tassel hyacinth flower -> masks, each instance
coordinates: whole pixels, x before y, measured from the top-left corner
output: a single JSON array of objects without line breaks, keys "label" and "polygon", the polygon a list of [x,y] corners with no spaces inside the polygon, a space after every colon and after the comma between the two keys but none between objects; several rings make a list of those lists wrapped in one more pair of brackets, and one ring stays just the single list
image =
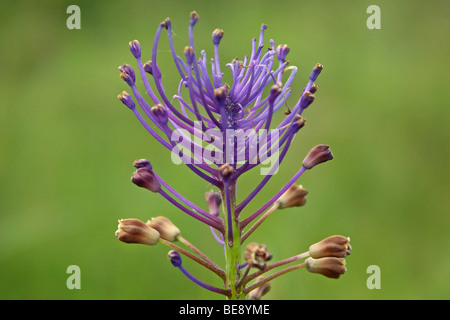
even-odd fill
[{"label": "tassel hyacinth flower", "polygon": [[[170,220],[157,214],[146,223],[136,219],[120,221],[133,221],[133,228],[121,226],[116,234],[120,240],[129,243],[162,243],[170,248],[169,258],[172,264],[197,285],[212,292],[222,294],[229,299],[258,299],[271,288],[268,282],[285,273],[302,268],[337,279],[345,270],[344,257],[350,253],[349,239],[342,236],[331,237],[309,249],[307,244],[304,252],[272,263],[272,255],[263,244],[244,243],[257,227],[278,209],[303,210],[298,208],[305,205],[308,191],[295,183],[306,171],[323,162],[334,159],[328,145],[319,145],[312,148],[290,180],[253,212],[248,212],[247,206],[278,171],[296,135],[306,123],[303,114],[314,100],[317,89],[315,82],[324,67],[320,63],[314,66],[301,96],[292,108],[287,107],[287,100],[292,92],[290,87],[297,73],[296,66],[289,66],[286,57],[291,49],[286,45],[277,45],[270,39],[268,47],[264,42],[267,25],[262,25],[258,39],[252,39],[252,52],[241,61],[236,59],[224,66],[231,72],[232,83],[223,83],[224,69],[219,60],[219,48],[224,32],[219,29],[213,30],[214,57],[208,60],[204,50],[197,54],[192,30],[200,18],[196,12],[191,12],[189,25],[189,42],[184,49],[184,57],[178,56],[175,49],[171,22],[169,18],[160,23],[153,41],[153,48],[144,62],[140,43],[136,40],[129,43],[130,51],[136,59],[138,73],[128,63],[119,67],[121,77],[130,88],[131,94],[124,91],[118,97],[134,114],[147,131],[167,149],[173,162],[184,164],[212,188],[205,195],[206,201],[202,204],[195,204],[178,192],[159,175],[160,171],[144,159],[136,160],[133,165],[136,169],[131,179],[133,183],[165,198],[179,211],[187,214],[211,230],[219,250],[224,252],[224,265],[220,266],[181,235],[182,231],[171,222],[177,217],[171,214]],[[162,72],[158,63],[158,46],[164,32],[166,33],[173,59],[180,79],[176,95],[170,96],[162,81]],[[182,262],[181,255],[215,273],[222,280],[218,285],[206,284],[189,272]],[[261,179],[254,189],[239,195],[242,201],[237,199],[237,181],[251,170],[260,170]],[[273,123],[273,114],[285,110],[281,123]],[[137,82],[145,87],[145,97],[136,87]],[[269,271],[285,267],[266,275]]]}]

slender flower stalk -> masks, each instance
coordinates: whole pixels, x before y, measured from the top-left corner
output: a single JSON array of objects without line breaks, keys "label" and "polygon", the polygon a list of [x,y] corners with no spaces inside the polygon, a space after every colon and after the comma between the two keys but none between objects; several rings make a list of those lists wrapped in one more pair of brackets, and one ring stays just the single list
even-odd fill
[{"label": "slender flower stalk", "polygon": [[[194,11],[189,15],[188,38],[181,56],[175,46],[171,19],[167,18],[157,26],[151,51],[141,52],[141,44],[136,40],[129,42],[129,48],[136,61],[137,73],[129,63],[119,66],[120,78],[129,86],[131,94],[124,91],[117,97],[134,115],[150,135],[170,151],[170,157],[175,164],[184,163],[199,179],[191,184],[206,183],[209,189],[202,204],[196,203],[183,195],[161,177],[159,172],[145,159],[136,160],[133,164],[136,170],[132,177],[133,183],[152,192],[152,196],[162,196],[179,211],[190,216],[202,225],[211,229],[212,235],[224,252],[225,264],[223,269],[207,255],[181,235],[181,230],[170,221],[176,217],[171,214],[170,219],[157,215],[146,223],[131,220],[137,227],[120,226],[117,235],[121,241],[154,245],[158,242],[171,248],[169,259],[185,276],[204,289],[224,295],[229,299],[245,299],[250,292],[250,299],[260,299],[270,288],[269,282],[279,276],[304,267],[311,272],[337,278],[345,271],[343,260],[350,252],[349,239],[341,236],[333,236],[311,246],[309,251],[269,264],[273,254],[263,244],[252,242],[242,251],[241,246],[270,215],[278,214],[279,210],[305,206],[307,190],[296,184],[303,174],[319,164],[333,159],[329,145],[314,146],[299,165],[298,171],[274,194],[257,206],[257,211],[249,211],[248,206],[280,170],[294,139],[306,123],[303,113],[316,100],[317,88],[316,81],[323,68],[321,64],[315,64],[297,102],[288,104],[288,99],[294,91],[291,86],[298,72],[298,67],[288,65],[287,55],[292,51],[287,44],[276,45],[274,40],[265,41],[267,25],[262,24],[258,36],[251,41],[251,53],[241,60],[237,58],[223,66],[220,61],[220,44],[226,39],[224,29],[215,29],[212,33],[213,57],[208,59],[206,51],[197,51],[194,39],[194,31],[200,16]],[[178,87],[172,92],[164,87],[158,47],[166,34],[179,79]],[[187,271],[179,254],[217,274],[223,281],[222,288],[202,282]],[[238,190],[238,180],[245,177],[247,172],[260,171],[261,177],[252,190]],[[310,259],[266,276],[261,275],[276,268],[306,258]],[[223,83],[224,70],[231,73],[231,83]],[[281,110],[285,116],[279,123],[275,123],[275,114]],[[141,84],[146,94],[139,93]]]},{"label": "slender flower stalk", "polygon": [[244,293],[247,294],[253,290],[263,285],[276,278],[289,272],[303,268],[304,268],[308,265],[306,263],[302,263],[302,264],[295,265],[287,268],[271,275],[265,278],[263,278],[259,281],[252,285],[248,287],[244,290]]},{"label": "slender flower stalk", "polygon": [[178,252],[174,250],[173,250],[169,252],[168,256],[173,266],[176,267],[185,275],[191,280],[198,285],[210,291],[229,296],[229,291],[212,286],[201,281],[195,277],[190,273],[187,270],[182,264],[182,259]]},{"label": "slender flower stalk", "polygon": [[213,272],[219,276],[223,279],[225,279],[225,271],[220,268],[213,266],[184,249],[170,242],[163,239],[159,239],[159,240],[162,244],[167,246],[181,253],[190,259],[199,264],[205,267]]},{"label": "slender flower stalk", "polygon": [[254,224],[252,226],[242,237],[241,239],[241,243],[242,243],[259,227],[264,220],[276,210],[279,206],[279,205],[280,204],[276,203]]}]

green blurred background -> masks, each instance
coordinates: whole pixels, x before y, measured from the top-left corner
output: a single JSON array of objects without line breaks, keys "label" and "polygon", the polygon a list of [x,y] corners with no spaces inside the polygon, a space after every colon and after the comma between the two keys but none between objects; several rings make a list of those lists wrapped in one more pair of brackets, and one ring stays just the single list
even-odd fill
[{"label": "green blurred background", "polygon": [[[179,56],[187,42],[189,13],[195,9],[201,18],[195,28],[196,46],[212,56],[211,32],[218,27],[226,31],[221,45],[222,68],[229,77],[225,63],[250,53],[252,37],[258,37],[261,23],[267,24],[266,41],[273,38],[276,44],[287,43],[291,49],[287,59],[300,70],[292,86],[291,106],[297,100],[313,66],[319,61],[326,67],[317,82],[319,88],[316,101],[305,113],[308,123],[296,139],[280,171],[248,208],[247,214],[273,195],[297,170],[306,152],[315,144],[331,144],[335,159],[308,172],[299,181],[309,192],[307,206],[274,214],[250,239],[266,244],[277,261],[305,251],[309,245],[331,234],[350,235],[353,252],[347,260],[347,273],[336,281],[300,270],[274,280],[266,299],[450,299],[449,210],[449,109],[450,3],[446,1],[198,1],[5,1],[0,2],[0,44],[2,61],[0,127],[0,299],[223,299],[194,285],[168,262],[166,246],[148,247],[121,243],[114,236],[118,218],[134,217],[145,220],[158,215],[166,215],[177,224],[185,237],[223,266],[223,249],[212,239],[209,229],[178,211],[163,198],[130,184],[133,160],[148,158],[158,174],[192,201],[204,205],[204,194],[210,188],[184,167],[172,165],[169,153],[152,138],[116,96],[128,87],[119,77],[118,66],[125,63],[135,66],[134,58],[128,50],[128,41],[139,39],[145,60],[149,59],[157,25],[167,17],[171,18]],[[176,93],[179,80],[169,56],[167,41],[163,35],[160,51],[160,64],[168,97]],[[381,30],[368,30],[366,8],[373,3],[381,7]],[[81,7],[81,30],[68,30],[66,9],[71,3]],[[81,290],[69,290],[66,286],[68,265],[78,265],[81,270]],[[366,285],[369,265],[378,265],[381,271],[381,289],[369,290]],[[221,286],[215,276],[185,260],[188,269],[204,281]],[[240,179],[241,200],[257,182],[261,176],[249,174]]]}]

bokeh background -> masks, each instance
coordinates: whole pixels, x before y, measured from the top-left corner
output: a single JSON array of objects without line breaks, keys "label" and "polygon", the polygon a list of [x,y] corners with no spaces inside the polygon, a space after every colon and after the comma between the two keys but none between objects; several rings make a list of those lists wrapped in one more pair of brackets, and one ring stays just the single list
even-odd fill
[{"label": "bokeh background", "polygon": [[[347,261],[347,273],[337,281],[299,270],[274,280],[266,299],[450,299],[449,210],[449,107],[450,5],[448,1],[245,1],[153,1],[40,1],[2,0],[0,4],[0,43],[2,70],[0,83],[0,299],[223,299],[194,285],[169,263],[166,256],[169,249],[161,245],[150,247],[120,243],[114,236],[118,218],[134,217],[145,220],[158,215],[166,215],[177,224],[185,237],[223,266],[223,249],[212,239],[209,229],[178,211],[162,198],[130,183],[134,159],[149,158],[157,173],[192,201],[204,205],[204,194],[210,187],[184,167],[172,165],[168,152],[154,141],[116,96],[128,87],[119,77],[118,66],[125,63],[136,66],[127,43],[138,38],[143,49],[144,60],[150,59],[152,41],[158,24],[167,17],[171,18],[179,55],[187,44],[189,13],[195,9],[201,18],[195,28],[196,46],[212,54],[211,32],[218,27],[226,31],[221,43],[221,65],[251,52],[251,38],[258,37],[261,23],[267,24],[266,41],[273,38],[276,44],[287,43],[291,49],[288,58],[300,70],[292,86],[291,106],[297,100],[313,66],[320,61],[325,67],[317,82],[319,87],[315,102],[305,113],[308,123],[295,140],[282,168],[248,208],[247,214],[273,195],[297,170],[306,152],[314,145],[324,143],[331,145],[335,159],[308,172],[298,182],[309,190],[307,206],[301,208],[285,210],[273,215],[252,235],[252,240],[266,244],[277,260],[305,251],[309,245],[331,234],[350,235],[353,250]],[[176,93],[178,78],[168,52],[167,39],[162,37],[159,60],[168,96]],[[366,8],[373,3],[381,7],[381,30],[368,30]],[[81,7],[81,30],[68,30],[66,9],[71,3]],[[77,264],[81,270],[81,290],[68,290],[66,268]],[[381,271],[381,289],[369,290],[366,285],[369,265],[378,265]],[[220,286],[220,280],[186,260],[186,267],[202,280]],[[239,183],[240,197],[245,197],[261,176],[248,174]]]}]

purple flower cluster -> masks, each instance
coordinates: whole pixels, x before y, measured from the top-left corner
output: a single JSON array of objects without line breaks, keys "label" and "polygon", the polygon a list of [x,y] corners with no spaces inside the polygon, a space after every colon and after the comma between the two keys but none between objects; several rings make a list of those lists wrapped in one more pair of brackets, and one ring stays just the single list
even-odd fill
[{"label": "purple flower cluster", "polygon": [[[169,255],[174,266],[179,267],[193,281],[205,288],[231,297],[240,290],[238,297],[250,293],[244,286],[255,277],[249,276],[247,281],[243,278],[252,264],[248,261],[242,265],[239,261],[239,249],[242,243],[265,218],[277,209],[300,205],[286,205],[286,203],[300,203],[304,206],[307,191],[294,184],[304,172],[318,164],[333,159],[328,145],[320,145],[312,148],[305,158],[298,172],[276,193],[254,212],[246,213],[247,218],[241,219],[241,213],[278,170],[295,136],[305,123],[302,113],[314,101],[317,88],[315,82],[323,67],[319,64],[315,65],[300,98],[292,108],[287,107],[287,100],[292,92],[290,87],[297,73],[296,66],[289,66],[286,57],[290,50],[287,45],[277,45],[271,39],[269,47],[264,47],[264,33],[268,26],[262,25],[258,39],[252,39],[252,52],[241,61],[236,59],[225,65],[231,72],[232,84],[224,83],[222,70],[219,58],[219,45],[224,34],[220,29],[213,30],[214,57],[208,60],[204,50],[197,57],[194,39],[193,30],[199,18],[197,12],[191,12],[189,27],[189,45],[184,48],[184,59],[176,54],[173,39],[171,20],[167,18],[159,25],[154,39],[151,60],[144,63],[141,56],[141,46],[137,40],[130,42],[130,49],[137,62],[139,73],[150,103],[141,95],[136,86],[137,78],[133,68],[126,64],[119,67],[121,78],[130,86],[133,96],[124,91],[118,97],[135,115],[148,132],[173,154],[183,159],[186,166],[209,184],[212,190],[206,194],[207,210],[185,198],[158,175],[147,160],[136,160],[134,164],[136,170],[132,178],[133,183],[161,195],[182,211],[210,227],[216,240],[237,257],[230,265],[235,267],[235,276],[217,266],[184,238],[182,242],[202,257],[194,260],[216,272],[224,281],[224,289],[216,288],[205,284],[188,273],[183,266],[178,251],[192,259],[193,255],[169,241],[161,239],[173,249]],[[180,78],[177,94],[169,98],[162,82],[162,74],[158,64],[157,55],[159,42],[164,28],[167,32],[170,50]],[[264,164],[269,157],[275,161],[256,187],[248,193],[242,202],[236,203],[236,189],[238,178],[245,173]],[[278,124],[272,124],[273,114],[282,108],[286,117]],[[244,229],[253,223],[250,228],[244,235]],[[269,282],[262,280],[260,287]],[[226,259],[231,259],[231,254],[226,254]],[[247,266],[246,273],[240,270]],[[252,290],[260,286],[253,285]]]}]

